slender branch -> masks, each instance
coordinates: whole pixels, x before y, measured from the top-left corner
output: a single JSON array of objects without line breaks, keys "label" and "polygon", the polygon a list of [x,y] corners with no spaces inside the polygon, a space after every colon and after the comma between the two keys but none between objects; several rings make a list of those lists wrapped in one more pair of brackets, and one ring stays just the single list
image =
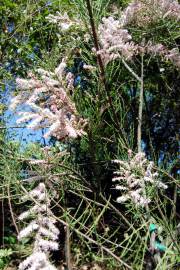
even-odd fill
[{"label": "slender branch", "polygon": [[17,225],[15,219],[13,211],[11,202],[11,198],[9,184],[8,184],[7,188],[8,196],[8,200],[9,208],[12,220],[17,233],[18,234],[19,234],[19,230]]},{"label": "slender branch", "polygon": [[[100,54],[97,54],[97,60],[100,71],[100,78],[104,86],[108,99],[108,101],[114,117],[115,123],[118,129],[121,134],[119,135],[121,135],[126,146],[128,149],[128,145],[126,139],[126,135],[125,135],[123,130],[120,125],[118,117],[114,108],[112,98],[109,92],[110,90],[110,88],[107,82],[105,74],[105,70],[103,62]],[[86,2],[88,12],[89,16],[90,23],[92,31],[93,41],[94,39],[94,44],[96,51],[97,52],[98,52],[100,48],[98,38],[95,24],[91,5],[90,0],[85,0]]]},{"label": "slender branch", "polygon": [[138,152],[141,152],[141,147],[142,131],[142,118],[143,104],[143,100],[144,84],[144,78],[143,80],[144,74],[144,56],[142,53],[141,61],[142,59],[141,64],[141,84],[140,88],[139,105],[138,122],[137,142],[138,146]]},{"label": "slender branch", "polygon": [[[144,55],[142,52],[141,59],[141,82],[140,87],[139,104],[138,121],[137,141],[138,148],[138,152],[139,154],[142,150],[141,144],[142,136],[142,119],[143,105],[144,87]],[[146,199],[146,192],[144,178],[143,179],[143,194]],[[150,213],[148,204],[145,205],[146,212],[148,217],[150,216]]]},{"label": "slender branch", "polygon": [[72,269],[71,264],[71,255],[70,240],[70,229],[68,224],[65,228],[66,232],[66,239],[65,243],[66,249],[66,259],[67,269],[70,270]]},{"label": "slender branch", "polygon": [[140,78],[133,70],[122,57],[122,62],[126,68],[136,79],[138,81],[141,83],[142,83],[142,77]]},{"label": "slender branch", "polygon": [[[108,204],[110,207],[111,208],[122,218],[129,227],[130,229],[132,226],[132,225],[120,211],[114,206],[109,202],[109,201],[108,199]],[[107,199],[101,194],[100,193],[100,197],[107,203]]]},{"label": "slender branch", "polygon": [[180,188],[180,185],[178,179],[174,178],[174,177],[164,170],[158,167],[153,167],[160,172],[161,172],[169,178],[171,179],[170,182],[170,183],[173,182],[177,185],[178,188]]},{"label": "slender branch", "polygon": [[[92,188],[89,182],[79,173],[75,170],[63,164],[59,163],[58,162],[58,166],[59,166],[70,171],[79,177],[79,179],[81,179],[90,189]],[[42,165],[56,165],[56,163],[54,162],[50,162],[46,161],[42,163],[44,164]],[[34,161],[34,159],[25,159],[19,158],[18,160],[25,162],[25,161],[28,162]]]},{"label": "slender branch", "polygon": [[[93,16],[92,9],[91,5],[90,0],[86,0],[87,8],[89,15],[90,22],[91,26],[92,32],[94,43],[95,48],[97,52],[98,52],[100,48],[99,45],[96,29],[94,20]],[[102,60],[101,55],[97,54],[97,59],[100,70],[101,74],[100,72],[101,79],[104,85],[106,90],[108,90],[108,87],[105,76],[105,72],[104,65]]]},{"label": "slender branch", "polygon": [[[119,120],[116,113],[115,108],[114,110],[112,99],[110,94],[109,93],[110,88],[106,80],[104,65],[100,54],[97,54],[97,60],[100,70],[100,77],[102,82],[103,82],[108,99],[109,103],[113,113],[114,119],[116,122],[117,127],[120,132],[126,147],[127,148],[128,148],[128,144],[126,139],[126,135],[120,125]],[[100,48],[99,45],[98,38],[97,34],[91,5],[90,0],[86,0],[87,7],[89,15],[90,22],[91,26],[94,43],[95,48],[97,52],[98,52]],[[142,96],[143,94],[143,75],[142,77],[144,67],[142,66],[141,78],[136,74],[126,62],[123,58],[122,61],[122,62],[126,68],[141,84]],[[141,120],[139,120],[140,129],[141,131]],[[141,113],[139,111],[139,115],[140,114],[142,115],[142,111]],[[138,134],[140,134],[140,138],[138,139],[141,139],[141,133]]]},{"label": "slender branch", "polygon": [[170,237],[172,241],[175,245],[180,255],[180,248],[177,242],[176,237],[174,237],[169,227],[169,223],[168,225],[167,219],[163,213],[160,207],[160,205],[157,198],[155,196],[155,202],[156,200],[157,207],[162,218],[165,224],[165,226],[167,229],[169,233]]},{"label": "slender branch", "polygon": [[81,194],[79,194],[72,190],[69,190],[67,191],[79,197],[88,202],[90,202],[100,207],[104,207],[104,205],[100,203],[95,200],[90,199],[85,196]]},{"label": "slender branch", "polygon": [[18,129],[25,128],[26,128],[26,126],[0,126],[0,130],[5,129],[17,129],[20,128]]},{"label": "slender branch", "polygon": [[173,201],[173,205],[171,215],[171,219],[173,219],[176,215],[177,200],[178,194],[177,196],[178,190],[177,186],[175,183],[174,192]]},{"label": "slender branch", "polygon": [[[96,245],[102,249],[100,250],[102,250],[109,254],[110,255],[120,263],[126,267],[128,269],[132,270],[134,269],[122,260],[109,249],[106,247],[102,245],[88,236],[76,229],[74,229],[75,232],[83,237],[90,242]],[[56,220],[59,220],[61,222],[63,221],[59,219]]]},{"label": "slender branch", "polygon": [[4,198],[2,198],[0,202],[1,209],[0,222],[0,234],[1,240],[0,244],[2,244],[3,249],[4,247],[4,228],[5,222],[4,207]]}]

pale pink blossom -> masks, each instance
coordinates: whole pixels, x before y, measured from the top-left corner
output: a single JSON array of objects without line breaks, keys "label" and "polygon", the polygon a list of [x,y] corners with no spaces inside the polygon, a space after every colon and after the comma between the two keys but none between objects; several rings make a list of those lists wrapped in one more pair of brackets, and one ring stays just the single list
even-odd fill
[{"label": "pale pink blossom", "polygon": [[11,101],[11,103],[9,107],[10,110],[15,110],[18,105],[22,103],[22,96],[21,95],[17,95],[17,96],[12,98]]},{"label": "pale pink blossom", "polygon": [[83,69],[87,70],[92,71],[96,69],[97,68],[91,65],[84,64],[83,67]]},{"label": "pale pink blossom", "polygon": [[131,2],[130,3],[126,9],[122,12],[120,21],[122,27],[126,27],[128,25],[133,24],[131,25],[143,26],[143,27],[153,22],[156,22],[160,20],[158,19],[172,19],[179,20],[180,18],[180,6],[177,0],[153,0],[155,1],[149,0],[135,0]]},{"label": "pale pink blossom", "polygon": [[45,164],[48,162],[46,160],[32,159],[33,160],[29,160],[29,163],[33,165]]},{"label": "pale pink blossom", "polygon": [[98,30],[99,34],[99,38],[101,49],[96,54],[100,54],[105,64],[108,64],[109,62],[118,58],[124,57],[126,59],[132,59],[133,55],[136,53],[137,47],[132,40],[131,36],[128,32],[128,30],[122,28],[119,20],[115,20],[112,16],[107,18],[103,18]]},{"label": "pale pink blossom", "polygon": [[166,59],[167,59],[174,63],[175,66],[180,69],[180,53],[178,49],[179,48],[174,48],[171,50],[169,50],[167,56],[166,54]]},{"label": "pale pink blossom", "polygon": [[162,43],[153,44],[150,40],[145,45],[141,41],[139,45],[134,43],[131,36],[126,28],[129,27],[140,27],[146,28],[150,24],[154,23],[158,23],[162,19],[171,19],[175,23],[180,20],[180,4],[175,0],[157,0],[153,1],[149,0],[135,0],[130,2],[126,9],[121,13],[119,20],[112,17],[103,18],[98,30],[99,35],[100,49],[95,53],[100,55],[105,65],[112,61],[119,58],[123,58],[126,60],[132,60],[135,55],[145,53],[151,54],[154,56],[159,56],[165,59],[170,61],[178,68],[180,68],[180,54],[178,48],[174,48],[170,49],[166,47]]},{"label": "pale pink blossom", "polygon": [[59,29],[62,31],[67,31],[73,26],[79,26],[81,24],[80,20],[76,19],[71,19],[68,15],[67,13],[61,14],[60,12],[56,12],[56,15],[49,14],[46,18],[49,22],[54,24],[58,25]]},{"label": "pale pink blossom", "polygon": [[35,113],[27,112],[19,112],[18,115],[21,115],[21,119],[20,117],[16,122],[18,124],[26,122],[34,118],[36,115]]},{"label": "pale pink blossom", "polygon": [[32,79],[27,80],[25,79],[18,78],[17,77],[16,82],[18,89],[24,90],[24,89],[28,90],[41,87],[42,86],[41,81]]},{"label": "pale pink blossom", "polygon": [[133,155],[131,150],[131,155],[128,155],[128,160],[113,160],[114,163],[118,164],[119,168],[114,174],[115,175],[112,180],[114,182],[118,182],[115,184],[115,188],[120,191],[121,195],[117,198],[117,202],[122,203],[129,201],[133,202],[137,206],[144,207],[151,202],[151,198],[146,195],[146,188],[150,185],[155,188],[157,187],[162,189],[166,189],[168,185],[166,185],[159,180],[159,176],[157,172],[154,168],[154,164],[146,159],[145,153],[141,152],[137,153],[138,154]]},{"label": "pale pink blossom", "polygon": [[37,251],[39,252],[34,253],[21,263],[20,264],[18,269],[21,270],[41,270],[57,270],[49,261],[47,256],[43,252]]},{"label": "pale pink blossom", "polygon": [[154,44],[154,45],[150,42],[149,42],[146,47],[146,49],[147,53],[151,53],[152,55],[156,56],[158,55],[167,60],[171,61],[176,67],[180,69],[180,53],[178,48],[169,49],[163,45],[161,44]]},{"label": "pale pink blossom", "polygon": [[35,231],[39,228],[39,225],[35,222],[37,221],[32,221],[29,225],[22,230],[20,232],[18,236],[18,240],[21,240],[22,238],[29,237],[29,235],[33,234],[31,233]]},{"label": "pale pink blossom", "polygon": [[[21,94],[14,98],[11,102],[10,108],[14,109],[21,104],[28,105],[34,112],[28,112],[24,111],[19,113],[20,117],[17,121],[18,124],[26,122],[31,121],[26,127],[33,129],[38,129],[42,127],[49,127],[49,130],[46,132],[45,137],[52,136],[56,137],[58,139],[72,138],[76,138],[85,134],[84,128],[87,123],[87,121],[79,117],[75,105],[71,99],[69,95],[69,90],[73,90],[73,77],[69,74],[65,77],[65,69],[66,65],[64,58],[61,63],[57,68],[54,73],[47,71],[43,69],[38,69],[37,72],[42,78],[37,78],[35,74],[29,73],[29,79],[17,79],[17,83],[20,88],[25,92],[21,91]],[[67,88],[64,88],[66,84]],[[43,99],[45,100],[43,103]]]},{"label": "pale pink blossom", "polygon": [[20,240],[25,237],[29,237],[34,238],[34,242],[32,254],[22,262],[19,266],[19,270],[25,270],[36,269],[36,270],[43,269],[41,270],[49,269],[56,270],[56,268],[50,263],[49,258],[49,251],[58,249],[58,244],[57,240],[58,240],[59,231],[54,224],[56,221],[53,216],[52,212],[50,208],[50,200],[47,193],[44,183],[40,183],[37,187],[24,196],[24,199],[29,200],[35,201],[35,205],[28,210],[21,214],[19,218],[21,220],[27,219],[34,218],[25,228],[20,231],[18,238]]},{"label": "pale pink blossom", "polygon": [[36,117],[32,122],[31,120],[31,123],[27,125],[27,128],[32,129],[33,129],[33,130],[38,128],[38,126],[43,119],[43,116],[38,116],[40,117]]},{"label": "pale pink blossom", "polygon": [[62,61],[59,65],[55,70],[55,73],[56,75],[60,81],[62,80],[63,76],[65,73],[65,69],[67,65],[64,58],[63,60],[62,58]]},{"label": "pale pink blossom", "polygon": [[67,88],[69,90],[73,91],[74,89],[74,81],[75,77],[73,73],[69,72],[68,72],[66,76]]},{"label": "pale pink blossom", "polygon": [[[36,244],[37,244],[39,248],[43,250],[45,253],[51,250],[58,250],[58,243],[54,241],[46,240],[43,239],[43,238],[39,238],[41,239],[38,239]],[[52,235],[50,234],[49,234],[49,238],[51,237],[52,239]],[[40,235],[42,235],[41,231],[39,231]],[[56,237],[55,240],[57,239]]]}]

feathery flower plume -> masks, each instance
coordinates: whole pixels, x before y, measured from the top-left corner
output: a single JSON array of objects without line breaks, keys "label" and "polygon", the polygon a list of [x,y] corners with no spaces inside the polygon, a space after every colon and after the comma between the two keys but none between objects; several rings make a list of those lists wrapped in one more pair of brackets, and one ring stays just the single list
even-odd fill
[{"label": "feathery flower plume", "polygon": [[115,20],[112,16],[107,18],[103,18],[98,30],[99,34],[99,37],[101,48],[96,54],[100,54],[105,64],[107,64],[111,61],[116,59],[117,58],[123,57],[126,59],[131,59],[135,53],[137,48],[137,46],[132,42],[132,38],[130,34],[129,34],[127,30],[122,28],[119,20]]},{"label": "feathery flower plume", "polygon": [[179,70],[180,68],[180,53],[178,49],[179,48],[173,48],[171,51],[170,49],[166,55],[165,54],[166,59],[167,59],[173,63]]},{"label": "feathery flower plume", "polygon": [[178,48],[167,49],[164,45],[159,43],[153,44],[149,40],[146,45],[139,44],[135,44],[132,40],[132,38],[127,29],[124,29],[129,26],[136,26],[145,27],[152,23],[156,23],[162,18],[170,18],[174,20],[180,20],[180,6],[177,1],[169,0],[161,0],[155,1],[147,0],[139,1],[135,0],[130,3],[126,9],[122,12],[119,20],[112,18],[114,17],[103,18],[98,30],[99,34],[99,38],[101,49],[96,53],[101,55],[103,61],[105,65],[114,60],[122,57],[127,60],[131,60],[133,56],[138,54],[142,52],[142,49],[146,53],[150,53],[154,55],[158,55],[161,57],[170,61],[178,68],[180,68],[180,54]]},{"label": "feathery flower plume", "polygon": [[17,85],[22,91],[20,94],[11,100],[10,108],[14,109],[21,104],[28,105],[32,110],[32,112],[27,112],[25,111],[17,113],[21,116],[17,121],[17,123],[22,123],[27,122],[31,120],[31,122],[26,126],[31,129],[37,129],[42,127],[42,125],[50,128],[44,136],[44,137],[53,136],[59,139],[63,139],[67,137],[71,138],[75,138],[84,134],[84,128],[87,123],[88,122],[78,116],[75,105],[72,101],[68,95],[68,92],[73,89],[72,77],[71,74],[65,74],[66,63],[64,58],[57,68],[56,68],[54,73],[41,69],[37,69],[38,76],[31,73],[29,73],[30,79],[22,79],[18,78],[16,81]]},{"label": "feathery flower plume", "polygon": [[63,78],[64,73],[65,75],[65,69],[67,65],[64,58],[63,58],[59,66],[55,69],[55,73],[59,80],[61,81]]},{"label": "feathery flower plume", "polygon": [[158,55],[167,60],[171,61],[175,67],[176,66],[179,70],[180,68],[180,53],[178,49],[179,48],[174,48],[170,50],[168,49],[162,44],[161,43],[155,44],[154,45],[150,42],[149,41],[146,47],[146,52],[149,53],[150,53],[155,56]]},{"label": "feathery flower plume", "polygon": [[138,26],[145,26],[156,22],[160,20],[158,19],[164,19],[166,18],[171,19],[180,20],[180,6],[177,0],[153,0],[155,1],[149,0],[133,0],[128,6],[122,13],[120,21],[121,22],[121,26],[124,27],[130,24],[135,24]]},{"label": "feathery flower plume", "polygon": [[72,72],[68,72],[66,76],[67,88],[69,91],[73,91],[74,89],[74,84],[75,76]]},{"label": "feathery flower plume", "polygon": [[70,19],[67,13],[64,13],[63,16],[60,12],[56,12],[56,15],[49,14],[46,18],[50,23],[57,24],[60,29],[60,30],[64,31],[68,31],[71,27],[75,25],[79,25],[80,23],[80,21],[76,19],[77,20],[73,19]]},{"label": "feathery flower plume", "polygon": [[44,183],[40,183],[36,188],[29,192],[29,194],[24,196],[23,199],[24,201],[31,200],[36,201],[34,206],[20,215],[18,220],[24,221],[22,220],[34,218],[25,228],[21,230],[18,236],[19,240],[26,237],[34,237],[34,242],[32,254],[21,263],[20,264],[18,270],[30,270],[32,269],[37,270],[41,269],[42,270],[56,270],[49,260],[49,252],[53,250],[58,250],[58,245],[57,241],[58,239],[59,231],[55,225],[56,220],[54,219],[51,211],[49,207],[50,205],[50,201],[48,197]]},{"label": "feathery flower plume", "polygon": [[140,206],[144,207],[146,205],[151,202],[150,198],[146,197],[144,193],[144,189],[150,184],[159,188],[167,189],[167,187],[165,184],[158,180],[158,173],[154,170],[153,166],[153,162],[149,162],[146,158],[144,153],[137,153],[134,157],[129,150],[129,158],[127,161],[119,160],[114,160],[113,162],[119,164],[119,170],[114,173],[115,175],[112,180],[114,182],[119,182],[116,185],[116,189],[120,191],[122,195],[117,198],[117,202],[120,203],[125,202],[129,200],[133,202],[136,206]]}]

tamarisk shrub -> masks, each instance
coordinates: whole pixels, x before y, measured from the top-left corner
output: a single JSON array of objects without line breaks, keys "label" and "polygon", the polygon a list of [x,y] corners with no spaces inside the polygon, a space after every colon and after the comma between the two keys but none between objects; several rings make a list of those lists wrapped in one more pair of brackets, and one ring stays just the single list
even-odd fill
[{"label": "tamarisk shrub", "polygon": [[30,220],[33,216],[33,219],[25,228],[21,230],[18,236],[19,240],[26,237],[32,237],[34,241],[32,254],[22,262],[19,266],[19,270],[56,270],[56,268],[50,263],[49,258],[49,252],[52,250],[57,250],[58,246],[57,239],[58,239],[59,231],[55,225],[56,220],[55,220],[51,211],[49,207],[50,205],[50,200],[48,197],[44,183],[40,183],[36,188],[29,192],[29,194],[22,197],[23,201],[31,200],[35,201],[35,205],[28,210],[24,212],[19,216],[19,220],[23,221],[26,220]]}]

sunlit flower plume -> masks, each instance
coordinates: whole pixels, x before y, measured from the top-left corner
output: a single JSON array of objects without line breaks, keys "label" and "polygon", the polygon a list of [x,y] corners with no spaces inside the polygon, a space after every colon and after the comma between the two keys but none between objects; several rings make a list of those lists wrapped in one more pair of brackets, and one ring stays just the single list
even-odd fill
[{"label": "sunlit flower plume", "polygon": [[126,59],[131,59],[134,54],[135,54],[136,50],[136,45],[132,42],[132,38],[130,34],[129,34],[127,30],[122,28],[119,20],[115,20],[112,16],[107,18],[103,18],[98,30],[99,33],[99,37],[101,48],[96,54],[100,54],[104,62],[104,64],[108,64],[111,61],[121,57],[121,56],[125,58]]},{"label": "sunlit flower plume", "polygon": [[114,160],[113,162],[119,165],[119,169],[114,173],[115,175],[112,180],[114,182],[118,182],[115,184],[115,188],[120,191],[121,195],[117,199],[117,203],[122,203],[127,201],[131,201],[134,205],[143,207],[150,203],[151,199],[146,196],[146,190],[149,185],[160,188],[165,189],[168,187],[158,179],[158,173],[154,169],[153,163],[147,160],[144,153],[138,153],[133,156],[131,152],[130,152],[128,161],[118,160]]},{"label": "sunlit flower plume", "polygon": [[160,19],[174,19],[178,21],[180,18],[180,6],[178,2],[179,1],[173,0],[138,0],[139,1],[135,0],[130,3],[126,9],[122,12],[120,21],[122,27],[125,27],[130,24],[133,23],[139,26],[143,26],[153,23],[151,22],[156,22]]},{"label": "sunlit flower plume", "polygon": [[46,138],[50,136],[53,136],[60,140],[67,137],[72,138],[76,138],[81,135],[85,134],[84,128],[87,123],[87,121],[78,116],[75,105],[71,99],[69,93],[70,89],[72,92],[74,88],[73,83],[73,78],[71,74],[66,75],[65,71],[66,65],[65,59],[63,59],[59,66],[56,68],[54,73],[41,69],[36,70],[37,75],[29,73],[29,79],[16,78],[17,87],[22,91],[18,95],[11,100],[10,109],[16,109],[20,105],[25,105],[30,107],[31,111],[19,111],[18,114],[20,117],[17,121],[18,125],[25,122],[31,121],[27,126],[28,128],[33,129],[38,129],[42,127],[49,127],[49,129],[44,136]]},{"label": "sunlit flower plume", "polygon": [[112,61],[116,59],[123,58],[126,60],[132,60],[134,56],[139,54],[143,51],[151,54],[158,55],[162,57],[167,60],[171,61],[177,68],[180,68],[180,54],[178,48],[167,48],[162,44],[152,44],[151,40],[147,41],[142,48],[142,44],[137,44],[133,42],[133,39],[127,29],[130,27],[147,27],[152,24],[156,23],[160,20],[172,19],[178,22],[180,19],[180,5],[178,1],[172,0],[157,0],[153,1],[149,0],[133,0],[121,14],[119,19],[114,19],[113,17],[103,18],[101,23],[98,29],[98,34],[100,46],[100,50],[95,53],[100,55],[105,65]]}]

